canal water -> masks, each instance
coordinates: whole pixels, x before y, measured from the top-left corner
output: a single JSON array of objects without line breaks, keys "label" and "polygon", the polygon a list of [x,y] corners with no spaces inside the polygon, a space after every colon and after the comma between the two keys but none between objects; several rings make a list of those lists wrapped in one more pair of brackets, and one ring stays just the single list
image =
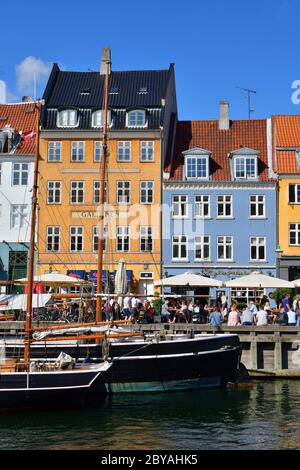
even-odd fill
[{"label": "canal water", "polygon": [[7,414],[0,415],[0,449],[46,449],[50,450],[75,449],[114,450],[118,449],[179,450],[224,449],[300,449],[300,381],[275,381],[273,382],[253,382],[248,389],[211,390],[185,393],[115,396],[108,398],[100,405],[86,409]]}]

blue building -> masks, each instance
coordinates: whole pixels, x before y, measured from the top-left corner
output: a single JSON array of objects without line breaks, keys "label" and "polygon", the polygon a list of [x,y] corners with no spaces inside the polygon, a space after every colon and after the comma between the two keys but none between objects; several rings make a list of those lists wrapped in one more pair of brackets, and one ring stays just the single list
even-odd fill
[{"label": "blue building", "polygon": [[[171,276],[190,271],[225,281],[256,271],[269,275],[276,275],[276,181],[272,166],[270,121],[265,119],[229,121],[227,102],[220,102],[220,119],[212,121],[178,121],[177,126],[173,154],[170,162],[164,173],[163,244],[163,259],[164,276]],[[232,297],[247,300],[254,298],[255,292],[237,289],[231,292]],[[197,294],[210,294],[203,289],[193,292]],[[210,295],[214,297],[219,294],[215,289],[211,289]]]}]

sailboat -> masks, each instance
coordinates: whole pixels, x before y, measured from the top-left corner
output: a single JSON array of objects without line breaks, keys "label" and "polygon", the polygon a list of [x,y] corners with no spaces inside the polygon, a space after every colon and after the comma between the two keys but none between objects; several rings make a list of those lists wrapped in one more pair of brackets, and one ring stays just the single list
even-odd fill
[{"label": "sailboat", "polygon": [[[193,338],[186,335],[145,336],[140,332],[134,332],[121,322],[102,322],[102,282],[103,248],[102,242],[104,221],[104,184],[108,151],[107,146],[107,133],[109,62],[108,61],[105,80],[103,148],[100,172],[100,196],[98,232],[98,259],[96,305],[96,322],[92,324],[79,323],[53,326],[45,328],[32,327],[33,254],[37,199],[38,169],[38,140],[39,118],[37,118],[37,138],[32,206],[30,252],[28,267],[28,298],[27,303],[23,363],[7,366],[12,368],[7,371],[2,365],[0,375],[0,408],[42,404],[52,404],[92,397],[101,397],[107,393],[170,391],[223,386],[229,381],[235,381],[240,361],[241,351],[238,335],[200,335]],[[37,350],[34,345],[40,342],[46,347],[48,359],[60,351],[62,355],[52,366],[57,370],[44,370],[37,360],[30,362],[31,353]],[[73,352],[74,344],[90,356],[91,362],[65,361],[64,352]],[[57,341],[63,341],[65,346],[57,345]]]}]

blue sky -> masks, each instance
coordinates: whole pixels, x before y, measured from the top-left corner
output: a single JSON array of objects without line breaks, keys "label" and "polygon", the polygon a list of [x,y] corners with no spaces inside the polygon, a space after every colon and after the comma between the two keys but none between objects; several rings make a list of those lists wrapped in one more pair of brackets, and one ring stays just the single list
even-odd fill
[{"label": "blue sky", "polygon": [[[24,94],[32,94],[31,67],[38,67],[38,96],[42,95],[49,68],[54,61],[66,70],[99,70],[101,47],[111,46],[113,70],[168,68],[170,61],[175,63],[178,102],[180,119],[213,119],[218,117],[218,102],[223,99],[230,100],[230,116],[234,119],[247,119],[247,104],[244,93],[238,86],[254,89],[258,93],[253,97],[254,118],[266,117],[272,114],[299,114],[300,106],[291,102],[291,83],[300,78],[299,57],[299,30],[300,0],[180,0],[152,0],[148,2],[133,0],[116,0],[112,2],[100,0],[86,0],[79,3],[68,0],[53,0],[47,3],[34,0],[23,2],[15,0],[11,21],[1,21],[2,46],[0,60],[0,78],[8,84],[10,100],[18,99]],[[21,64],[17,76],[15,67]],[[33,62],[25,58],[34,57]]]}]

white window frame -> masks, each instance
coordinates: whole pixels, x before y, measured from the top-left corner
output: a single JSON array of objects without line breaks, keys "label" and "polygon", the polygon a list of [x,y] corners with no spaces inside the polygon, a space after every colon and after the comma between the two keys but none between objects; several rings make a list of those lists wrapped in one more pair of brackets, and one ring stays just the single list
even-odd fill
[{"label": "white window frame", "polygon": [[[116,203],[119,205],[126,205],[131,204],[131,181],[117,181],[116,188]],[[128,200],[125,201],[125,197],[127,200],[126,192],[128,192]],[[119,200],[119,192],[121,192],[120,197],[123,199]]]},{"label": "white window frame", "polygon": [[[85,203],[85,181],[80,181],[74,180],[76,181],[70,181],[70,205],[80,205]],[[76,191],[76,202],[72,201],[72,191]],[[78,203],[78,199],[79,191],[82,191],[82,201]],[[79,187],[79,185],[82,185],[82,187]]]},{"label": "white window frame", "polygon": [[[211,197],[210,195],[202,194],[196,194],[194,197],[194,218],[197,219],[210,219],[211,217]],[[208,214],[204,216],[204,210],[203,210],[205,205],[209,206],[208,207]],[[199,214],[198,216],[196,208],[199,207]],[[199,197],[199,201],[195,200]],[[203,198],[207,198],[206,202]]]},{"label": "white window frame", "polygon": [[[150,205],[154,203],[154,181],[152,180],[142,180],[144,181],[140,181],[140,204],[145,205]],[[146,198],[146,202],[143,202],[142,199],[142,193],[145,192]],[[149,199],[149,193],[152,194],[152,199],[150,202]],[[144,188],[142,188],[143,183],[144,184],[147,186]],[[149,185],[152,185],[152,188],[149,188]]]},{"label": "white window frame", "polygon": [[[71,162],[81,163],[85,161],[85,142],[83,141],[71,141]],[[81,159],[77,158],[79,157],[81,148],[82,148],[82,152],[83,158]],[[75,154],[76,158],[74,160],[73,157],[73,151],[74,149],[76,153]]]},{"label": "white window frame", "polygon": [[[257,194],[250,194],[249,197],[249,218],[252,219],[262,219],[266,218],[266,200],[265,195]],[[263,206],[263,215],[259,215],[258,212],[258,208],[261,203]],[[253,206],[254,204],[256,209],[256,213],[255,215],[251,215],[251,206]],[[259,202],[258,198],[263,198],[262,202]],[[255,202],[251,201],[252,198],[255,198]]]},{"label": "white window frame", "polygon": [[[217,219],[232,219],[233,217],[233,198],[232,194],[217,194]],[[227,205],[230,204],[230,215],[226,215],[226,205]],[[219,206],[223,206],[223,215],[219,215]],[[223,198],[223,200],[219,202],[219,198]],[[226,201],[226,198],[230,198],[230,201]]]},{"label": "white window frame", "polygon": [[[172,218],[175,219],[184,219],[188,218],[188,195],[180,194],[176,194],[172,195]],[[185,206],[185,210],[186,214],[185,215],[181,215],[181,209],[179,215],[174,215],[174,204],[178,205],[180,208],[183,203]],[[175,198],[179,197],[179,201],[174,202],[174,198]],[[185,203],[182,202],[182,198],[186,198]]]},{"label": "white window frame", "polygon": [[[300,246],[300,222],[290,222],[289,225],[289,246]],[[296,243],[291,243],[291,232],[295,232],[295,235]],[[291,230],[291,226],[295,226],[295,228]]]},{"label": "white window frame", "polygon": [[[96,237],[98,240],[98,225],[92,227],[92,251],[95,253],[97,253],[98,249],[98,241],[97,244],[97,249],[96,246],[95,241]],[[103,251],[106,251],[107,235],[107,231],[105,225],[103,228],[103,236],[102,241]]]},{"label": "white window frame", "polygon": [[[91,127],[96,128],[103,128],[104,126],[104,110],[97,110],[92,112]],[[112,124],[111,119],[111,112],[112,111],[108,110],[107,117],[107,121],[108,127],[111,127]]]},{"label": "white window frame", "polygon": [[[147,112],[143,109],[134,109],[126,112],[126,127],[129,128],[146,128],[148,125],[146,113]],[[130,124],[130,116],[134,114],[135,113],[137,117],[137,114],[139,113],[143,113],[143,124]],[[136,123],[138,120],[136,117]]]},{"label": "white window frame", "polygon": [[78,118],[78,114],[77,110],[71,109],[63,109],[65,110],[58,111],[57,118],[57,127],[66,128],[73,128],[78,126],[79,119]]},{"label": "white window frame", "polygon": [[[250,258],[249,258],[251,262],[266,262],[266,237],[262,236],[250,236],[249,240],[250,250]],[[257,255],[256,258],[252,258],[252,247],[255,247],[256,249],[256,255],[260,254],[259,253],[259,247],[262,246],[264,247],[264,259],[258,259]],[[260,244],[260,239],[262,239],[264,240],[263,245]]]},{"label": "white window frame", "polygon": [[[29,163],[19,162],[13,162],[12,165],[12,186],[28,186],[29,174]],[[23,184],[23,175],[25,175],[26,183]],[[16,184],[15,181],[15,175],[19,175],[17,177],[18,182]],[[18,165],[19,169],[15,169]]]},{"label": "white window frame", "polygon": [[[195,236],[194,243],[194,257],[195,261],[210,261],[211,259],[211,239],[210,235],[202,235],[200,236]],[[204,246],[208,246],[209,251],[209,255],[206,259],[204,256],[200,257],[197,257],[196,252],[197,254],[197,247],[199,246],[201,247],[201,251],[204,255]],[[208,241],[204,240],[208,238]]]},{"label": "white window frame", "polygon": [[[155,160],[154,154],[155,146],[155,141],[140,141],[140,162],[144,163],[147,162],[154,162]],[[146,157],[145,159],[142,158],[143,152],[144,151],[145,151]],[[151,154],[152,151],[152,158],[149,158],[149,153]]]},{"label": "white window frame", "polygon": [[[173,235],[172,238],[172,261],[187,261],[188,259],[188,237],[185,235]],[[178,254],[181,255],[182,253],[182,246],[186,245],[185,246],[186,250],[186,256],[184,257],[182,256],[174,257],[174,246],[175,244],[178,245]],[[183,239],[185,238],[185,240],[183,243]],[[178,239],[178,241],[175,241],[175,239]]]},{"label": "white window frame", "polygon": [[[103,153],[103,150],[102,141],[94,141],[93,161],[96,162],[101,162],[102,157]],[[98,153],[99,150],[99,157],[100,158],[96,157],[97,152]]]},{"label": "white window frame", "polygon": [[[50,163],[62,162],[62,142],[60,141],[48,141],[48,148],[47,161]],[[54,154],[53,155],[54,158],[50,158],[50,154]],[[59,156],[59,158],[56,157]]]},{"label": "white window frame", "polygon": [[[62,186],[61,181],[53,180],[49,180],[47,183],[47,204],[50,205],[57,204],[61,204],[61,196]],[[49,195],[51,190],[52,192],[54,201],[51,202],[49,199]],[[57,190],[59,193],[59,201],[54,200],[56,199]],[[53,186],[51,189],[50,186],[53,185]]]},{"label": "white window frame", "polygon": [[[69,249],[70,247],[70,252],[83,252],[84,250],[84,227],[82,226],[70,226],[70,242]],[[77,249],[73,249],[72,251],[72,236],[75,236],[76,238],[76,245]],[[82,239],[82,249],[80,250],[78,250],[78,239],[81,235]],[[76,232],[72,234],[72,230],[75,229],[74,232]],[[82,231],[81,232],[81,233],[78,232]]]},{"label": "white window frame", "polygon": [[[234,179],[239,180],[246,180],[251,179],[249,180],[254,180],[258,178],[258,160],[257,156],[249,155],[238,155],[233,158],[234,173]],[[248,159],[254,160],[255,166],[255,175],[253,176],[247,176],[247,172],[246,167],[247,169],[247,165],[246,163]],[[244,172],[244,176],[237,176],[236,172],[237,164],[238,160],[243,160]]]},{"label": "white window frame", "polygon": [[[50,253],[51,252],[60,252],[61,242],[61,227],[59,226],[47,226],[46,229],[46,251]],[[53,247],[55,243],[55,238],[58,237],[58,249],[56,250],[53,249]],[[51,238],[51,245],[52,249],[49,249],[48,247],[49,243],[48,242],[49,238]],[[57,228],[58,230],[58,234],[54,233],[53,233]],[[48,233],[51,229],[52,233]]]},{"label": "white window frame", "polygon": [[[185,158],[185,179],[188,180],[208,180],[209,178],[209,156],[207,155],[187,155]],[[197,160],[201,160],[205,161],[205,169],[206,175],[204,176],[188,176],[188,164],[189,160],[196,160],[196,173],[197,171]]]},{"label": "white window frame", "polygon": [[[128,226],[117,226],[116,229],[116,252],[130,252],[130,227]],[[122,249],[118,249],[118,244],[119,238],[120,236],[121,240]],[[127,250],[123,249],[125,248],[125,239],[128,238],[128,248]]]},{"label": "white window frame", "polygon": [[[153,226],[140,226],[140,252],[144,253],[151,252],[152,254],[154,246],[153,231]],[[145,240],[145,247],[147,242],[148,244],[150,239],[151,241],[151,249],[142,249],[142,240]]]},{"label": "white window frame", "polygon": [[[218,235],[217,238],[217,260],[220,262],[233,262],[234,258],[233,253],[233,236],[227,235]],[[231,246],[231,258],[219,258],[219,246],[223,246],[224,251],[224,255],[226,255],[226,248],[227,246]],[[231,243],[227,243],[227,240],[225,240],[229,238],[231,239]],[[223,243],[221,243],[220,244],[219,239],[223,238]]]},{"label": "white window frame", "polygon": [[[118,141],[117,144],[117,161],[120,162],[131,162],[131,141]],[[119,150],[120,151],[122,151],[122,156],[124,157],[125,154],[127,149],[129,149],[129,159],[120,158]]]},{"label": "white window frame", "polygon": [[[100,194],[101,182],[97,180],[94,180],[93,183],[93,204],[100,204]],[[107,202],[107,181],[105,181],[104,184],[104,202]],[[96,191],[99,191],[99,202],[97,202],[95,195],[96,195]],[[99,188],[96,188],[96,185],[99,185]]]},{"label": "white window frame", "polygon": [[[28,219],[27,221],[29,206],[28,208],[28,204],[11,204],[10,209],[10,228],[13,229],[17,228],[20,229],[24,227],[28,224]],[[14,219],[14,224],[13,222]]]}]

